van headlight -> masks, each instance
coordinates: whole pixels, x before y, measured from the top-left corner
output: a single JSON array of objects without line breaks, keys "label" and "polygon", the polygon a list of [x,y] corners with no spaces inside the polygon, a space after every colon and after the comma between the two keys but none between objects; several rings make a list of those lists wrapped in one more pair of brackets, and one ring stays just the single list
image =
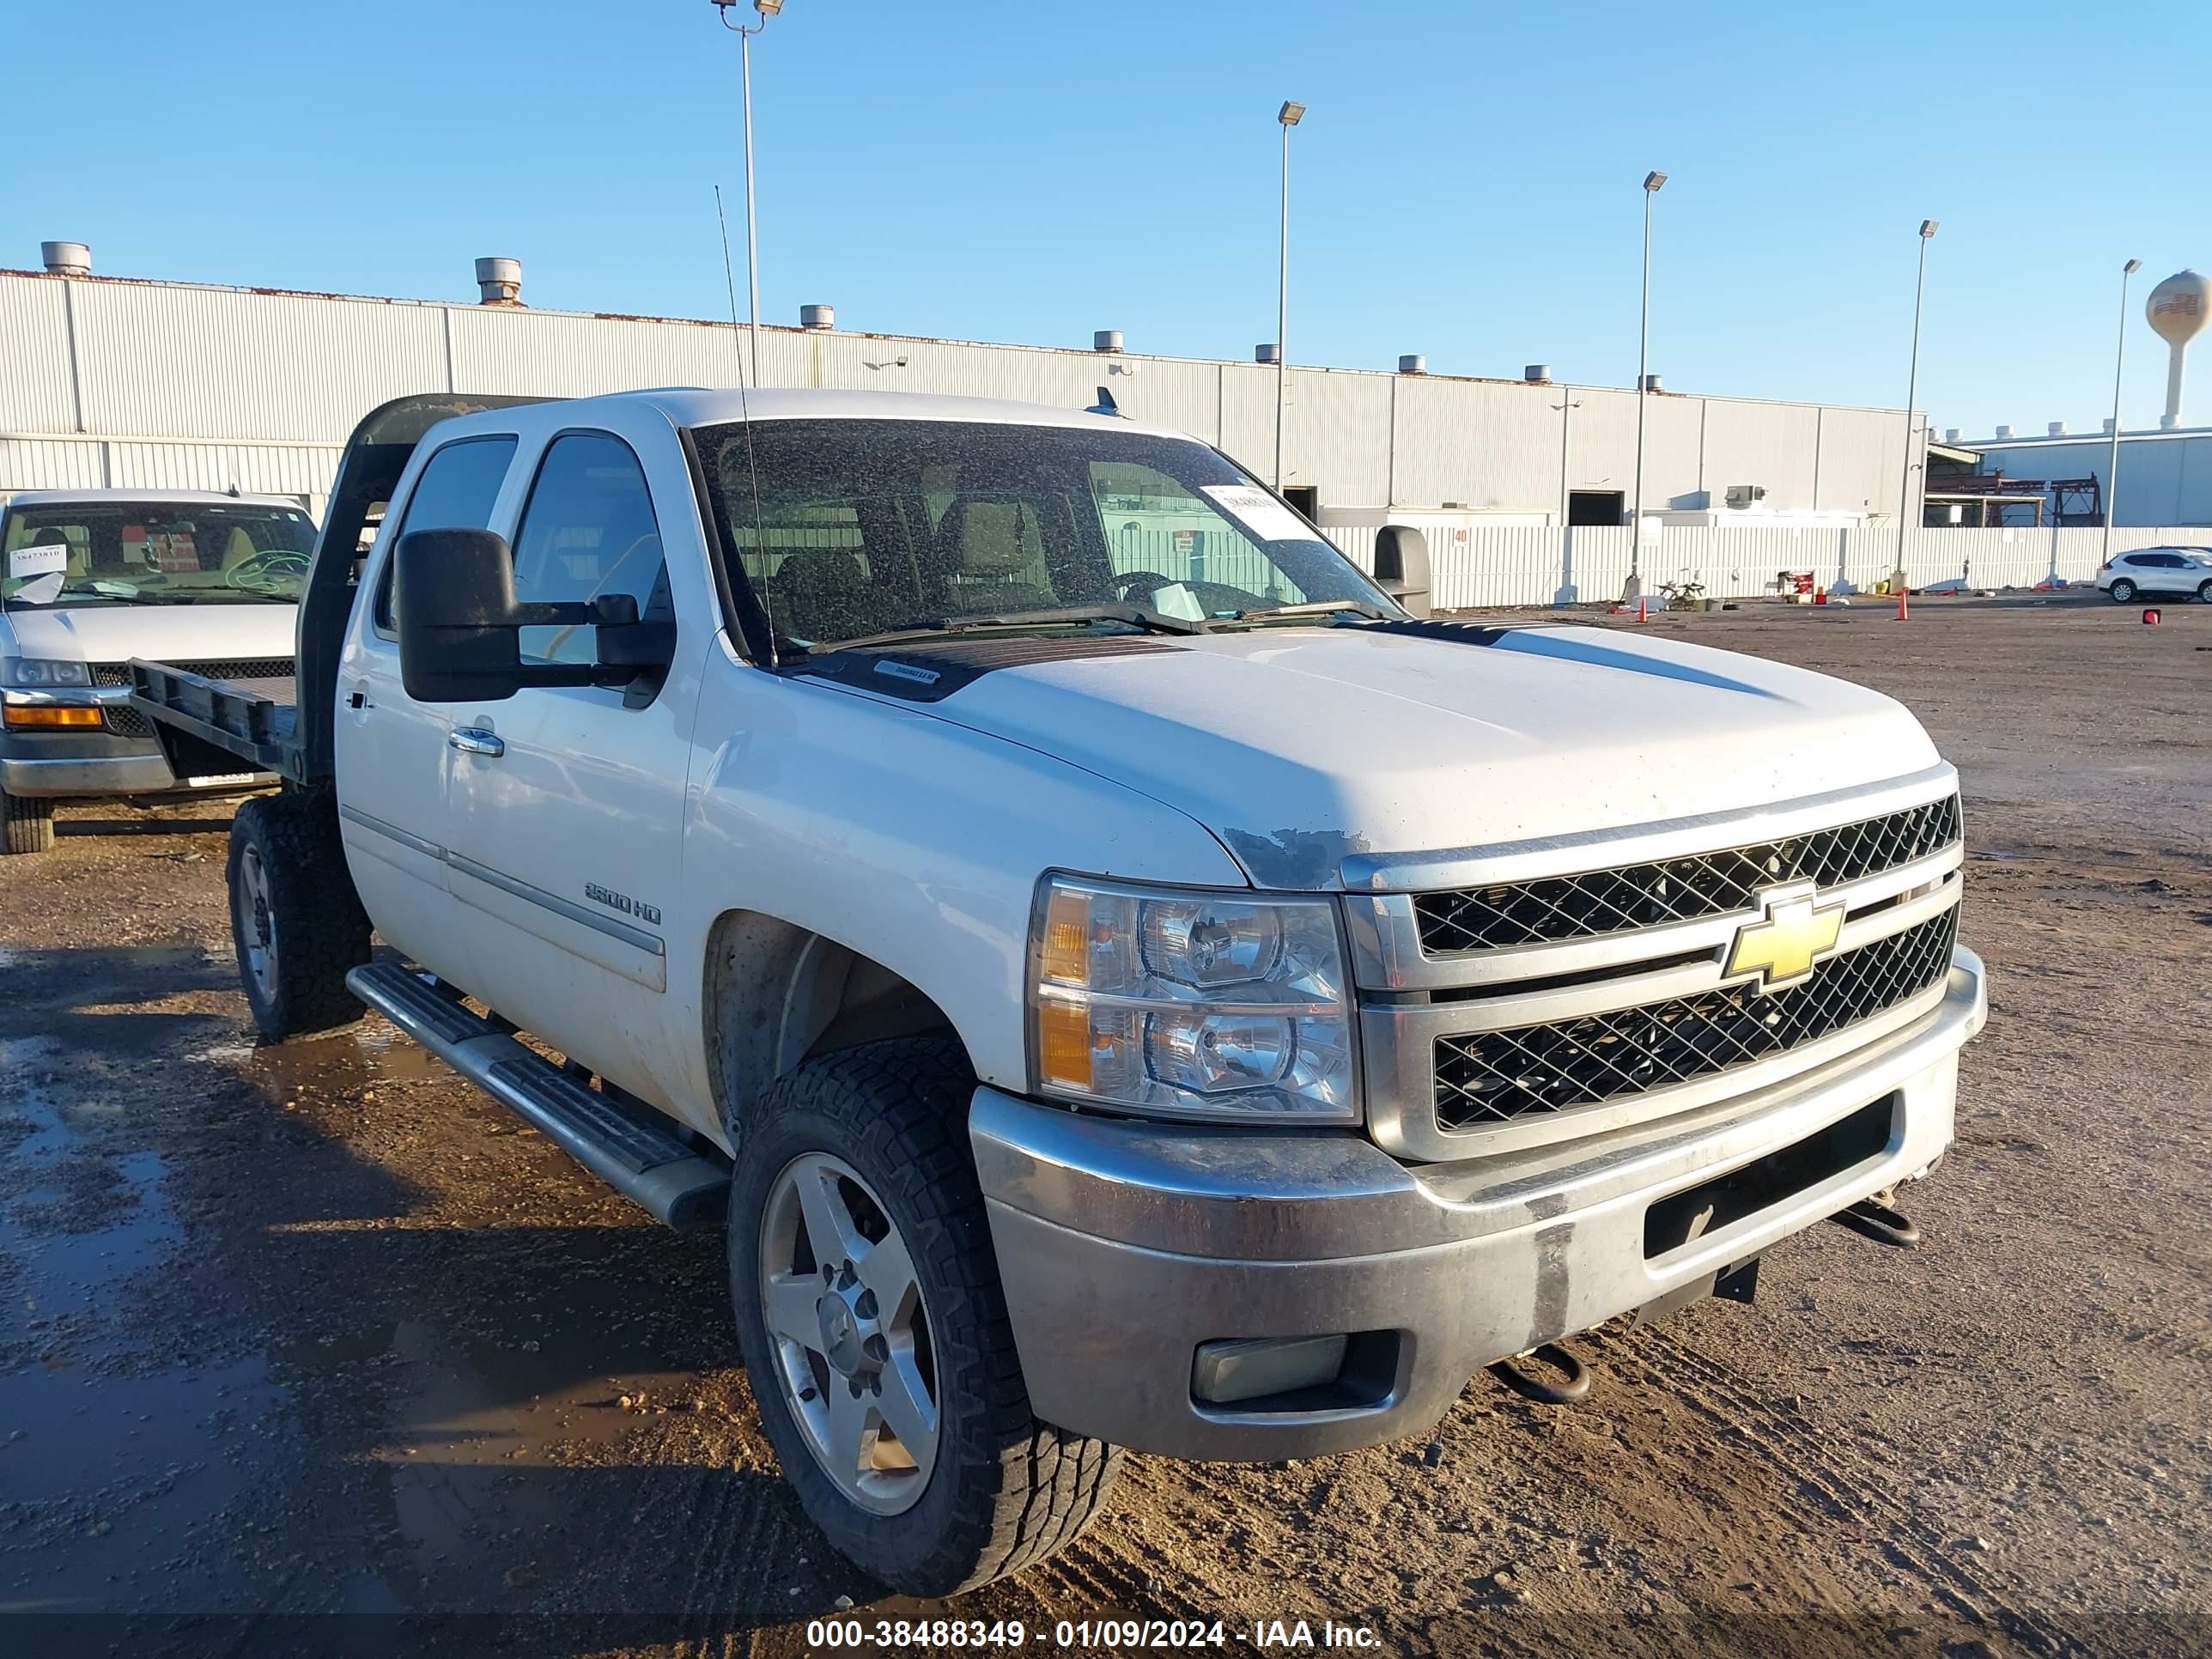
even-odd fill
[{"label": "van headlight", "polygon": [[0,684],[15,687],[42,689],[90,686],[94,682],[90,664],[82,661],[15,658],[0,663]]},{"label": "van headlight", "polygon": [[1152,889],[1054,875],[1041,883],[1032,927],[1032,1048],[1040,1092],[1152,1115],[1212,1121],[1348,1125],[1359,1120],[1350,1007],[1336,906],[1329,898],[1258,897],[1221,892]]}]

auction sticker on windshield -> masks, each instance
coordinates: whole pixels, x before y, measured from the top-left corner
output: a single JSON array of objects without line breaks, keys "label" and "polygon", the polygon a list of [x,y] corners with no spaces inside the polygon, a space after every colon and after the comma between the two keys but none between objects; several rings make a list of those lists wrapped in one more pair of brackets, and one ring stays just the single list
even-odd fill
[{"label": "auction sticker on windshield", "polygon": [[1215,505],[1260,541],[1312,540],[1316,532],[1289,507],[1255,485],[1201,485],[1201,489]]},{"label": "auction sticker on windshield", "polygon": [[58,593],[65,576],[69,550],[64,544],[43,544],[17,549],[9,555],[8,575],[9,579],[24,584],[12,596],[34,605],[48,603]]}]

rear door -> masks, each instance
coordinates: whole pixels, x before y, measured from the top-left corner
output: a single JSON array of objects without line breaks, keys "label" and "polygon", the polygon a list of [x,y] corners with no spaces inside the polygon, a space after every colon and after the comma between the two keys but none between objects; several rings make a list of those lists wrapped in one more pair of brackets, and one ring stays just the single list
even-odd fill
[{"label": "rear door", "polygon": [[368,580],[376,586],[356,611],[339,674],[333,738],[342,832],[354,878],[371,916],[386,939],[434,973],[470,988],[471,964],[452,918],[446,862],[453,833],[447,782],[454,754],[448,743],[457,717],[451,705],[417,703],[404,691],[394,623],[392,550],[399,535],[410,530],[490,526],[519,442],[512,434],[453,439],[432,451],[396,517],[387,517]]},{"label": "rear door", "polygon": [[[510,536],[519,601],[577,601],[623,592],[636,598],[642,616],[678,620],[678,670],[660,686],[526,688],[507,700],[463,711],[470,749],[454,754],[452,893],[468,909],[475,992],[505,1016],[553,1041],[569,1056],[664,1106],[678,1097],[684,1071],[673,1059],[664,915],[677,904],[690,721],[698,679],[681,665],[699,643],[708,595],[700,591],[679,608],[657,502],[674,515],[668,532],[687,556],[678,562],[678,587],[702,584],[698,519],[689,471],[672,428],[641,423],[635,432],[571,428],[552,433],[529,465],[531,480]],[[592,629],[526,629],[520,644],[525,661],[589,663],[597,658]]]}]

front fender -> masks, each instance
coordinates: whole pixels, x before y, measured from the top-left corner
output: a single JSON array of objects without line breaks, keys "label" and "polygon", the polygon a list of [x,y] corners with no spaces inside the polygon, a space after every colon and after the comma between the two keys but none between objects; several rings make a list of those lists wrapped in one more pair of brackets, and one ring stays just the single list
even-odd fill
[{"label": "front fender", "polygon": [[929,996],[952,1022],[981,1081],[1017,1092],[1028,1089],[1026,982],[1030,915],[1039,876],[1055,867],[1143,881],[1238,888],[1249,885],[1238,865],[1206,828],[1168,805],[1048,754],[955,724],[915,708],[817,682],[738,667],[710,677],[702,696],[684,848],[684,939],[671,939],[672,962],[688,960],[702,983],[715,919],[738,910],[777,918],[832,939],[899,974]]}]

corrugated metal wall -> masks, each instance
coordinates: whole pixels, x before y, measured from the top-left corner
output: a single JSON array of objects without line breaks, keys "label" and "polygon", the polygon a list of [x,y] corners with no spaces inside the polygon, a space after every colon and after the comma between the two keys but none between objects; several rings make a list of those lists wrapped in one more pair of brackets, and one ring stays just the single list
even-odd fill
[{"label": "corrugated metal wall", "polygon": [[[361,413],[389,397],[426,389],[576,395],[646,386],[735,384],[740,343],[727,325],[0,273],[0,488],[84,482],[84,454],[46,441],[78,436],[223,447],[223,463],[183,454],[161,465],[197,474],[245,465],[240,488],[318,495],[327,479],[300,481],[300,457],[276,449],[341,444]],[[1557,514],[1565,488],[1628,491],[1634,470],[1636,397],[1626,389],[1542,386],[1292,367],[1287,377],[1284,483],[1317,486],[1324,507],[1437,506],[1449,501],[1497,514]],[[1277,374],[1264,366],[783,329],[763,331],[764,379],[774,385],[931,391],[1086,406],[1105,384],[1128,413],[1192,432],[1273,477]],[[1760,483],[1771,506],[1893,511],[1902,420],[1893,414],[1666,394],[1646,402],[1645,497],[1656,507],[1709,487]]]}]

